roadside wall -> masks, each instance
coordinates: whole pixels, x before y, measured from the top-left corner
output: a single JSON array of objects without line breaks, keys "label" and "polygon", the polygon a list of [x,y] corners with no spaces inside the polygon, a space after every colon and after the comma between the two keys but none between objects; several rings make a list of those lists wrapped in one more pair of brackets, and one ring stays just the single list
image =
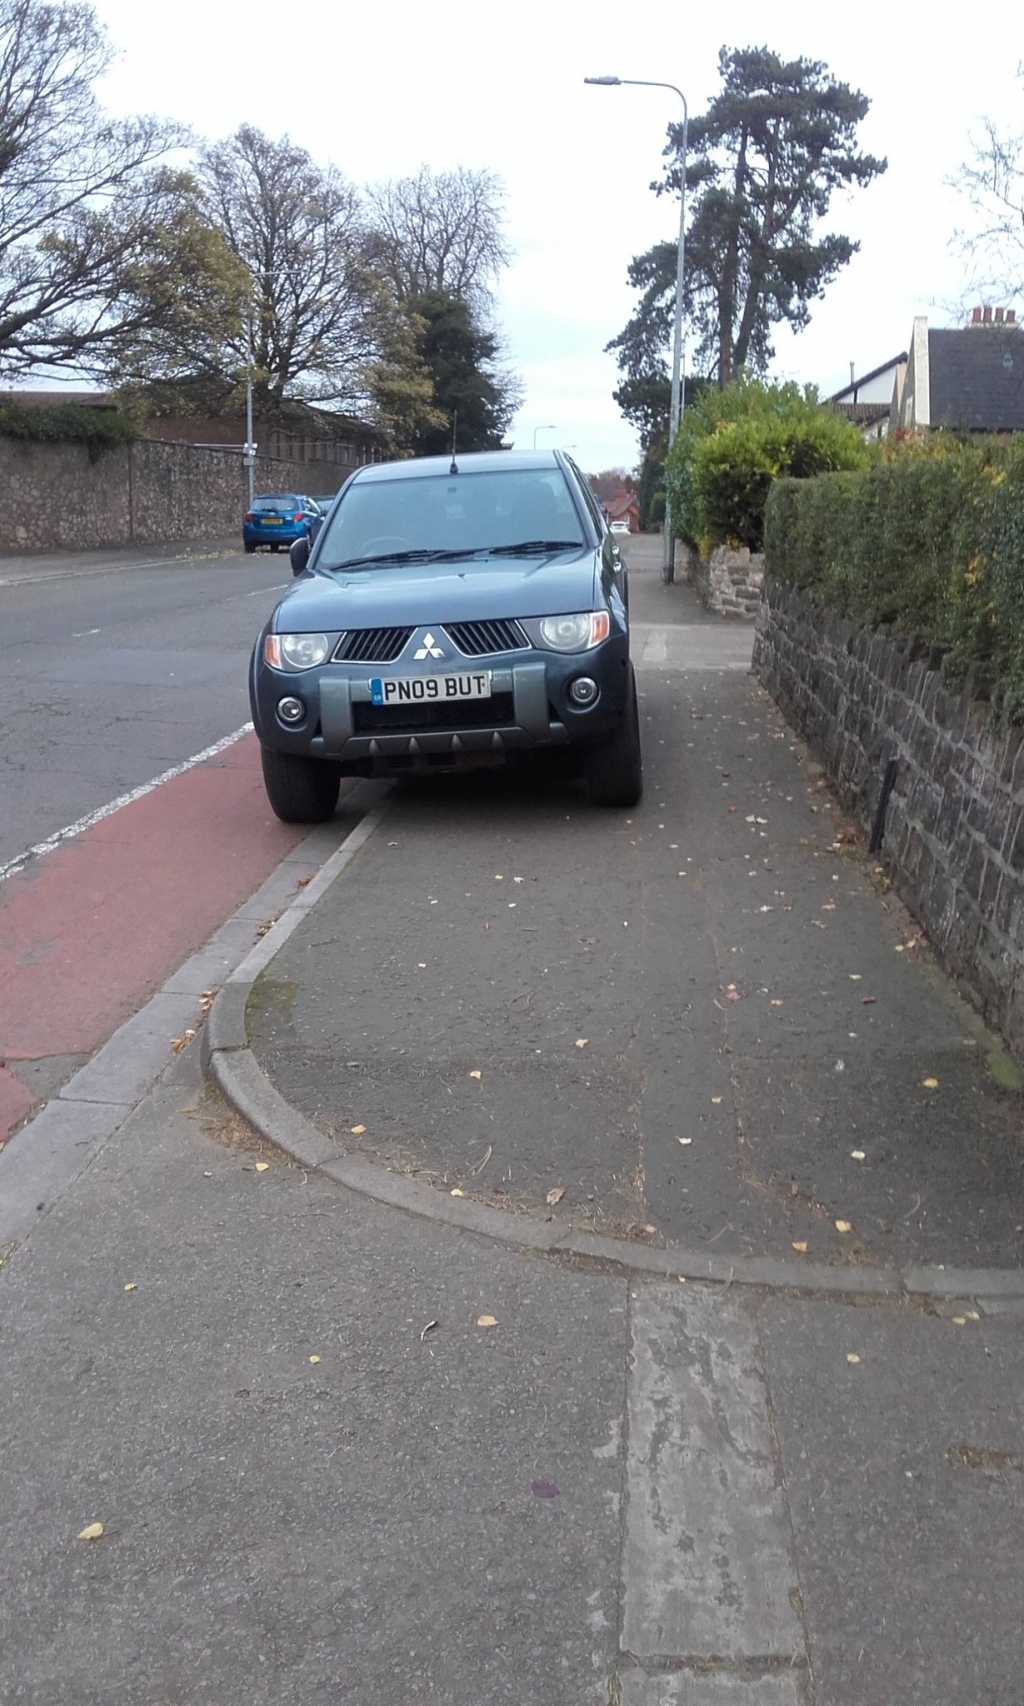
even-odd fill
[{"label": "roadside wall", "polygon": [[919,657],[911,645],[833,618],[799,593],[770,580],[758,620],[753,671],[824,763],[844,802],[866,827],[873,821],[887,760],[897,760],[896,780],[887,811],[882,858],[902,898],[918,918],[939,958],[1018,1054],[1024,1054],[1024,729],[1006,727],[966,688],[949,682],[930,656]]},{"label": "roadside wall", "polygon": [[764,576],[764,555],[745,548],[716,547],[707,561],[694,550],[683,545],[686,575],[705,607],[723,616],[753,621],[758,613]]},{"label": "roadside wall", "polygon": [[[103,454],[92,463],[84,445],[32,443],[0,437],[0,552],[45,551],[239,537],[248,497],[248,477],[239,455],[227,451],[200,449],[184,444],[144,440]],[[293,490],[312,496],[335,493],[351,470],[343,465],[257,458],[256,491]]]}]

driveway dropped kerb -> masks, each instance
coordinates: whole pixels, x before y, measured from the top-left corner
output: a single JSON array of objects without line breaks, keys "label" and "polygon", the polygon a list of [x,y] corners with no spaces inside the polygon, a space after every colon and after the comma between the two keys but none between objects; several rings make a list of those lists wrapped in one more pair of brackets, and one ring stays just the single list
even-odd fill
[{"label": "driveway dropped kerb", "polygon": [[[702,1252],[717,1265],[758,1257],[827,1270],[865,1290],[873,1270],[1002,1269],[1017,1286],[1024,1226],[1019,1073],[931,960],[920,934],[842,818],[802,748],[745,668],[750,633],[693,619],[687,592],[634,581],[648,782],[643,805],[630,815],[594,812],[572,787],[488,777],[400,789],[384,804],[379,824],[252,986],[245,1018],[249,1045],[275,1088],[335,1152],[429,1184],[443,1215],[460,1196],[512,1214],[542,1216],[554,1232],[602,1233],[629,1250]],[[672,597],[676,623],[643,621]]]}]

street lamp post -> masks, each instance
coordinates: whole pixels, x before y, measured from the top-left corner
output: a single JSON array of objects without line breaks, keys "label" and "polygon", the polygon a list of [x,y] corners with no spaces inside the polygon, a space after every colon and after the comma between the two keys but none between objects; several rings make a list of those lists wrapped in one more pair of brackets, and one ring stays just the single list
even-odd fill
[{"label": "street lamp post", "polygon": [[[683,295],[684,291],[688,126],[688,105],[684,94],[676,85],[659,81],[620,78],[616,76],[585,77],[586,84],[605,86],[637,86],[669,89],[680,97],[684,112],[681,157],[680,220],[677,253],[670,414],[669,451],[672,446],[682,421],[685,404],[682,347]],[[672,532],[671,507],[666,483],[665,531],[665,549],[662,578],[669,584],[674,580],[674,542]]]},{"label": "street lamp post", "polygon": [[557,430],[557,424],[553,423],[538,425],[533,430],[533,448],[537,449],[537,436],[540,431],[551,430]]}]

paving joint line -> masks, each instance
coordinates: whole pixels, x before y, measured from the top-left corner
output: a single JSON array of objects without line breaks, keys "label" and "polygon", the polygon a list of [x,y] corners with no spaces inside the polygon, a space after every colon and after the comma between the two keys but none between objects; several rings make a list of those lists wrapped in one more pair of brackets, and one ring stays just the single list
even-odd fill
[{"label": "paving joint line", "polygon": [[973,1299],[984,1310],[985,1300],[1024,1300],[1024,1269],[976,1269],[917,1264],[847,1270],[785,1258],[721,1254],[678,1246],[629,1247],[605,1235],[561,1230],[538,1215],[515,1214],[469,1198],[453,1199],[423,1182],[343,1150],[282,1095],[249,1046],[245,1009],[256,981],[316,903],[383,821],[387,807],[386,798],[365,816],[221,987],[201,1033],[202,1069],[231,1105],[264,1140],[308,1171],[321,1173],[358,1195],[530,1252],[599,1264],[625,1277],[646,1275],[789,1294],[825,1301],[872,1299],[903,1304],[923,1300]]}]

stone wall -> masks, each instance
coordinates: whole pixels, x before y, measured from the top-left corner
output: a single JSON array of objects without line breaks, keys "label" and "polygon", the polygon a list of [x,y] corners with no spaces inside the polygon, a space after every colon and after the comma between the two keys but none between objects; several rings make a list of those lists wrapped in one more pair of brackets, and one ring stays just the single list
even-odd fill
[{"label": "stone wall", "polygon": [[846,806],[868,827],[874,818],[887,761],[896,760],[896,779],[887,810],[881,859],[944,965],[1019,1054],[1024,1053],[1024,729],[1007,727],[969,689],[949,680],[939,660],[905,642],[831,618],[798,592],[769,581],[755,639],[754,671],[788,717],[823,761]]},{"label": "stone wall", "polygon": [[757,616],[764,576],[764,555],[745,548],[715,547],[709,560],[703,559],[693,548],[683,545],[686,577],[695,588],[705,607],[723,616],[752,621]]},{"label": "stone wall", "polygon": [[[239,456],[231,452],[149,440],[105,452],[93,463],[83,445],[34,443],[0,437],[0,552],[45,551],[239,538],[248,498],[248,476]],[[256,490],[334,494],[351,469],[324,463],[296,463],[259,457],[256,470]]]}]

